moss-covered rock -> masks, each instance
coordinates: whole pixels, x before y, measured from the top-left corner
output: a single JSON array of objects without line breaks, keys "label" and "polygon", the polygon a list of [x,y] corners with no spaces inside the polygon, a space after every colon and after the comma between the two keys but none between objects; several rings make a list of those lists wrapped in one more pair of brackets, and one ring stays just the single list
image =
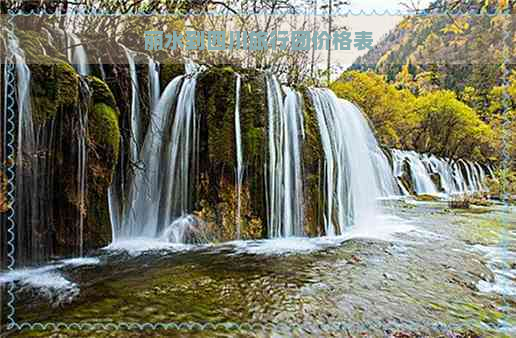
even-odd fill
[{"label": "moss-covered rock", "polygon": [[[196,190],[197,202],[196,210],[204,220],[213,225],[214,231],[222,241],[236,238],[237,208],[237,190],[235,182],[236,154],[235,119],[236,87],[236,72],[231,66],[212,67],[201,75],[197,83],[196,110],[200,117],[199,168],[199,183]],[[240,238],[258,238],[265,235],[266,213],[264,187],[265,138],[266,100],[264,92],[263,76],[258,73],[241,72],[240,109],[240,121],[245,172],[241,195]]]},{"label": "moss-covered rock", "polygon": [[324,235],[324,224],[323,213],[324,197],[323,193],[324,189],[323,185],[324,179],[323,175],[324,157],[318,124],[315,109],[308,93],[305,90],[303,94],[304,110],[304,123],[305,137],[303,147],[303,169],[305,181],[304,186],[305,214],[305,233],[310,236]]},{"label": "moss-covered rock", "polygon": [[92,97],[88,119],[88,136],[89,141],[88,162],[88,191],[87,234],[85,238],[85,248],[96,248],[108,244],[111,240],[111,228],[107,193],[112,180],[114,169],[118,159],[120,144],[120,132],[118,123],[119,113],[113,95],[106,84],[97,78],[89,76],[88,81],[90,85]]},{"label": "moss-covered rock", "polygon": [[412,195],[416,195],[411,172],[410,163],[407,159],[404,159],[402,165],[402,172],[401,176],[398,177],[399,181],[408,192]]},{"label": "moss-covered rock", "polygon": [[44,122],[56,116],[59,110],[65,107],[73,107],[79,100],[79,76],[70,65],[55,58],[54,64],[31,64],[30,67],[32,79],[31,84],[31,88],[33,116],[36,122]]}]

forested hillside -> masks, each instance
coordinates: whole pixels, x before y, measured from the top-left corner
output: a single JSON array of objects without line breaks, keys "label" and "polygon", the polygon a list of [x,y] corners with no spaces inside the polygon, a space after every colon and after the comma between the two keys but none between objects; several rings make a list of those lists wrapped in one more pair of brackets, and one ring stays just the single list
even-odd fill
[{"label": "forested hillside", "polygon": [[[510,127],[505,137],[508,141],[511,152],[514,158],[514,110],[516,102],[516,71],[514,67],[515,55],[513,47],[516,36],[515,23],[511,15],[507,15],[501,8],[507,9],[508,3],[501,1],[470,1],[466,2],[443,1],[434,3],[428,11],[438,15],[406,17],[372,50],[355,61],[354,65],[333,84],[333,89],[341,96],[357,102],[369,116],[383,142],[390,146],[435,153],[447,157],[468,157],[480,160],[495,161],[500,159],[504,134],[502,127],[504,119]],[[471,13],[466,15],[453,15],[458,11]]]}]

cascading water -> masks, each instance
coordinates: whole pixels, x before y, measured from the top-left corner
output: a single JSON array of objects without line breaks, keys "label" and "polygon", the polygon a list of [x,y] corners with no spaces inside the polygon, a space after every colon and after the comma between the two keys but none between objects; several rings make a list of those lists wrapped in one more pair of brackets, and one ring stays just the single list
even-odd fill
[{"label": "cascading water", "polygon": [[[79,256],[83,255],[84,220],[86,211],[87,168],[87,136],[88,114],[88,109],[87,105],[78,104],[79,122],[77,136],[77,164],[77,176],[78,188],[79,206],[78,225],[80,237],[79,242]],[[67,47],[68,59],[74,66],[77,71],[82,77],[90,74],[90,70],[86,51],[79,37],[72,32],[66,33],[67,41]],[[90,96],[89,89],[85,80],[81,78],[81,102],[89,101]]]},{"label": "cascading water", "polygon": [[73,64],[77,71],[80,75],[85,76],[90,74],[90,69],[87,56],[86,51],[81,41],[77,35],[72,32],[66,32],[67,42],[67,52],[68,60]]},{"label": "cascading water", "polygon": [[479,177],[479,187],[480,191],[487,192],[488,192],[488,189],[486,185],[487,177],[484,169],[480,164],[475,162],[474,164],[478,171]]},{"label": "cascading water", "polygon": [[[191,197],[194,173],[192,171],[196,158],[198,143],[198,117],[195,112],[195,99],[196,77],[203,68],[193,65],[186,65],[187,74],[175,78],[168,84],[152,112],[150,126],[147,131],[138,159],[143,169],[135,171],[130,188],[129,199],[126,213],[119,217],[112,215],[114,222],[114,240],[128,239],[141,237],[150,238],[160,237],[172,224],[175,228],[179,223],[173,223],[176,219],[187,216],[191,208]],[[113,206],[118,205],[119,201],[112,194],[110,204]],[[112,207],[111,212],[116,213],[117,209]],[[159,84],[150,87],[159,88]],[[172,109],[175,105],[176,108],[174,114]]]},{"label": "cascading water", "polygon": [[[354,225],[359,226],[371,225],[377,223],[377,199],[381,197],[381,186],[374,163],[376,154],[381,151],[378,146],[374,136],[360,110],[348,101],[338,99],[333,92],[327,89],[312,88],[310,92],[316,112],[325,159],[325,176],[326,208],[324,217],[326,235],[331,236],[343,233],[345,227]],[[389,167],[385,174],[392,173]],[[394,182],[392,174],[389,181]]]},{"label": "cascading water", "polygon": [[284,101],[279,81],[271,74],[267,74],[266,80],[267,84],[268,116],[269,155],[268,204],[268,233],[271,238],[281,237],[300,236],[304,234],[303,226],[304,222],[303,179],[301,168],[301,152],[303,121],[300,96],[298,92],[285,87],[286,95]]},{"label": "cascading water", "polygon": [[376,178],[379,186],[380,196],[382,198],[395,198],[401,195],[407,195],[407,192],[402,190],[402,189],[397,183],[393,173],[393,170],[385,154],[379,147],[376,140],[373,135],[373,137],[369,139],[371,141],[370,148],[371,154],[373,157],[373,166],[375,170]]},{"label": "cascading water", "polygon": [[[156,144],[161,144],[165,129],[164,120],[171,107],[159,106],[160,93],[159,70],[159,64],[149,57],[148,62],[148,87],[150,107],[150,123],[141,152],[139,149],[140,145],[139,140],[142,133],[141,129],[140,104],[140,91],[136,69],[135,53],[122,46],[128,59],[129,75],[131,82],[131,133],[129,145],[130,162],[134,163],[138,162],[139,166],[131,175],[126,176],[122,165],[117,173],[121,176],[108,190],[108,201],[110,213],[110,218],[113,229],[113,240],[135,236],[154,236],[155,232],[143,225],[150,222],[156,224],[157,215],[150,219],[145,217],[152,210],[147,201],[157,195],[149,190],[158,186],[157,179],[161,176],[156,167],[159,163],[161,147]],[[143,184],[151,181],[157,184]],[[148,170],[152,173],[144,173]],[[120,162],[124,162],[123,157]]]},{"label": "cascading water", "polygon": [[[89,90],[85,80],[80,80],[80,100],[75,111],[70,114],[70,129],[65,131],[62,126],[65,122],[59,114],[44,120],[33,119],[31,88],[31,72],[25,60],[25,56],[14,33],[7,30],[7,63],[15,66],[5,67],[4,79],[13,79],[15,84],[15,102],[17,120],[16,143],[16,240],[16,263],[20,265],[47,260],[55,252],[58,239],[54,237],[55,228],[61,214],[52,208],[59,184],[55,179],[57,169],[56,158],[65,157],[74,159],[69,165],[70,171],[75,173],[77,184],[74,190],[68,191],[76,198],[77,215],[73,216],[77,222],[66,229],[66,236],[72,236],[67,240],[73,248],[73,252],[67,250],[66,254],[83,255],[84,229],[86,213],[87,183],[87,159],[88,155],[87,138]],[[61,139],[68,132],[75,142],[66,148],[62,148]]]},{"label": "cascading water", "polygon": [[87,178],[88,160],[87,140],[88,116],[88,104],[81,104],[84,102],[90,102],[90,92],[85,80],[81,79],[80,94],[80,103],[78,106],[79,123],[77,135],[77,142],[78,146],[77,153],[77,176],[78,188],[79,206],[78,225],[80,237],[79,240],[79,256],[83,257],[84,251],[83,245],[84,241],[84,224],[86,213]]},{"label": "cascading water", "polygon": [[162,207],[159,214],[158,227],[163,228],[169,226],[173,220],[179,217],[187,215],[191,208],[192,200],[192,188],[195,182],[199,142],[199,117],[196,113],[195,104],[195,99],[197,79],[197,75],[205,69],[193,64],[187,64],[186,68],[187,76],[184,78],[182,86],[178,96],[175,114],[172,126],[170,143],[167,144],[164,150],[165,154],[165,160],[168,164],[164,169],[163,173],[164,181],[163,180]]},{"label": "cascading water", "polygon": [[408,160],[410,167],[411,174],[412,180],[416,194],[432,194],[434,195],[438,193],[437,189],[430,176],[423,162],[419,156],[419,154],[413,151],[401,151],[393,148],[393,155],[395,162],[399,166],[396,166],[395,171],[397,174],[401,173],[402,168],[402,164],[404,160]]},{"label": "cascading water", "polygon": [[457,188],[457,192],[460,193],[467,193],[470,191],[469,190],[466,179],[465,179],[459,162],[455,161],[452,164],[452,168],[454,180]]},{"label": "cascading water", "polygon": [[454,175],[452,167],[449,163],[449,159],[441,159],[433,155],[425,156],[425,157],[431,168],[433,173],[439,174],[441,186],[445,193],[450,195],[455,194],[458,190],[456,184],[454,180]]},{"label": "cascading water", "polygon": [[[434,155],[424,154],[419,154],[413,151],[405,151],[393,149],[394,169],[396,176],[401,177],[403,174],[403,162],[408,160],[410,168],[410,174],[416,194],[431,194],[438,195],[442,194],[450,196],[458,194],[466,194],[486,191],[485,184],[486,177],[485,172],[481,165],[476,162],[461,159],[454,161],[444,158],[439,158]],[[435,175],[439,178],[440,188],[440,192],[430,177],[430,175]]]},{"label": "cascading water", "polygon": [[159,69],[159,64],[153,59],[149,57],[148,60],[148,72],[149,88],[150,108],[151,112],[154,112],[160,97],[160,92]]},{"label": "cascading water", "polygon": [[130,151],[131,161],[136,162],[138,157],[139,152],[141,143],[141,138],[142,130],[141,132],[140,99],[140,94],[138,77],[136,69],[135,58],[135,53],[122,45],[127,57],[129,68],[129,72],[131,83],[131,126]]},{"label": "cascading water", "polygon": [[235,178],[237,194],[237,205],[235,218],[236,226],[236,238],[240,240],[241,228],[241,200],[243,177],[243,164],[242,141],[241,135],[240,112],[240,100],[241,78],[240,74],[236,74],[236,85],[235,92],[236,90],[235,105],[235,131],[236,153],[236,176]]},{"label": "cascading water", "polygon": [[38,241],[38,222],[41,218],[39,205],[40,189],[40,184],[37,180],[40,174],[38,162],[34,155],[38,147],[34,130],[30,91],[31,72],[25,61],[25,55],[19,46],[19,41],[12,31],[7,31],[8,63],[15,64],[15,69],[6,66],[5,79],[15,79],[16,101],[17,106],[16,161],[16,224],[16,238],[18,245],[17,260],[22,262],[30,257],[36,261],[46,258],[45,248],[41,247],[43,241]]}]

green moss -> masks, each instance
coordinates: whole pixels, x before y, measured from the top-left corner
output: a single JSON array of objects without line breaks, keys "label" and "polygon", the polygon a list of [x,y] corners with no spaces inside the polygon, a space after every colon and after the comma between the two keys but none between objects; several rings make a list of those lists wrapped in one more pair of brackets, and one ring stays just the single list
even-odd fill
[{"label": "green moss", "polygon": [[[198,201],[196,209],[208,223],[214,224],[215,232],[221,240],[235,239],[236,229],[235,223],[237,200],[235,182],[236,150],[235,127],[236,77],[235,68],[227,66],[211,67],[199,77],[197,84],[196,108],[200,118],[200,156],[199,160],[200,182],[197,187]],[[266,219],[264,184],[265,139],[266,101],[264,91],[265,85],[261,74],[256,74],[238,70],[241,77],[240,106],[240,121],[244,162],[246,169],[242,190],[241,201],[241,238],[255,238],[263,236]]]},{"label": "green moss", "polygon": [[[91,248],[97,248],[107,244],[111,239],[110,217],[107,202],[107,190],[111,183],[114,170],[118,157],[120,145],[120,131],[118,123],[118,111],[114,103],[113,96],[105,84],[100,80],[93,78],[92,82],[92,96],[93,104],[89,112],[88,127],[90,146],[88,169],[88,228],[85,246]],[[113,107],[105,103],[112,100]]]},{"label": "green moss", "polygon": [[245,136],[245,137],[247,141],[247,148],[249,152],[250,156],[257,156],[260,149],[260,145],[262,141],[263,135],[263,130],[259,128],[249,128]]},{"label": "green moss", "polygon": [[31,64],[30,66],[32,79],[31,86],[33,109],[33,114],[36,122],[43,122],[56,116],[59,111],[75,107],[79,99],[79,76],[71,66],[56,59],[54,64]]},{"label": "green moss", "polygon": [[303,162],[305,182],[304,181],[305,189],[305,233],[310,236],[315,236],[322,235],[324,222],[322,216],[323,215],[324,203],[321,184],[323,180],[321,176],[323,171],[321,170],[324,159],[322,145],[320,137],[318,122],[316,116],[316,111],[308,94],[305,90],[303,93],[304,121],[305,138],[303,146]]},{"label": "green moss", "polygon": [[120,135],[118,124],[118,115],[116,110],[104,103],[95,103],[89,117],[89,133],[92,140],[98,145],[102,145],[105,147],[109,147],[115,156],[114,160],[116,161],[116,157],[119,151]]},{"label": "green moss", "polygon": [[91,75],[88,79],[88,83],[92,92],[92,98],[93,102],[98,103],[103,103],[111,107],[116,107],[116,102],[114,97],[111,91],[105,82],[98,78]]}]

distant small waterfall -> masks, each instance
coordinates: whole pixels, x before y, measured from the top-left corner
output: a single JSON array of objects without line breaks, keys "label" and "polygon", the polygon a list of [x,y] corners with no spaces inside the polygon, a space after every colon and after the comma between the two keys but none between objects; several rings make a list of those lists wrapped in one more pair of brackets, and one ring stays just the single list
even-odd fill
[{"label": "distant small waterfall", "polygon": [[[381,167],[377,167],[374,163],[381,151],[378,146],[373,134],[360,110],[350,102],[336,98],[334,93],[327,89],[312,88],[310,92],[316,112],[324,154],[326,205],[324,218],[326,235],[331,236],[342,234],[346,226],[372,226],[378,221],[374,218],[377,214],[377,199],[382,196],[382,187],[378,173]],[[385,168],[386,172],[382,174],[388,177],[388,181],[394,182],[390,168]]]},{"label": "distant small waterfall", "polygon": [[423,155],[428,163],[432,172],[439,175],[442,188],[447,194],[453,194],[459,191],[458,187],[454,179],[454,174],[452,166],[449,164],[449,160],[439,158],[434,155]]},{"label": "distant small waterfall", "polygon": [[431,178],[429,173],[419,155],[419,154],[413,151],[400,151],[394,148],[392,152],[393,154],[395,170],[396,175],[401,176],[402,169],[403,163],[405,160],[409,162],[410,166],[410,173],[415,191],[417,195],[424,194],[437,194],[437,189]]},{"label": "distant small waterfall", "polygon": [[240,100],[241,78],[240,74],[236,74],[235,103],[235,111],[234,115],[235,123],[236,163],[236,176],[235,178],[237,194],[237,206],[235,215],[236,229],[236,238],[240,240],[241,230],[241,200],[243,177],[243,164],[242,141],[241,133],[240,110]]},{"label": "distant small waterfall", "polygon": [[266,75],[268,110],[268,144],[269,148],[268,187],[268,233],[271,238],[281,237],[300,236],[304,234],[303,226],[304,222],[303,179],[301,167],[301,149],[303,134],[303,121],[301,101],[299,93],[284,86],[286,95],[284,99],[280,84],[276,77],[270,73]]},{"label": "distant small waterfall", "polygon": [[[397,177],[403,176],[403,167],[406,160],[409,164],[411,177],[413,186],[417,195],[424,194],[438,195],[443,194],[448,195],[473,193],[486,191],[485,182],[487,177],[484,170],[480,164],[476,162],[461,159],[454,161],[444,158],[438,158],[437,156],[429,154],[420,154],[414,151],[405,151],[394,149],[392,151],[394,162],[394,170]],[[432,180],[431,175],[435,175],[435,179],[438,179],[440,185],[439,189]]]}]

